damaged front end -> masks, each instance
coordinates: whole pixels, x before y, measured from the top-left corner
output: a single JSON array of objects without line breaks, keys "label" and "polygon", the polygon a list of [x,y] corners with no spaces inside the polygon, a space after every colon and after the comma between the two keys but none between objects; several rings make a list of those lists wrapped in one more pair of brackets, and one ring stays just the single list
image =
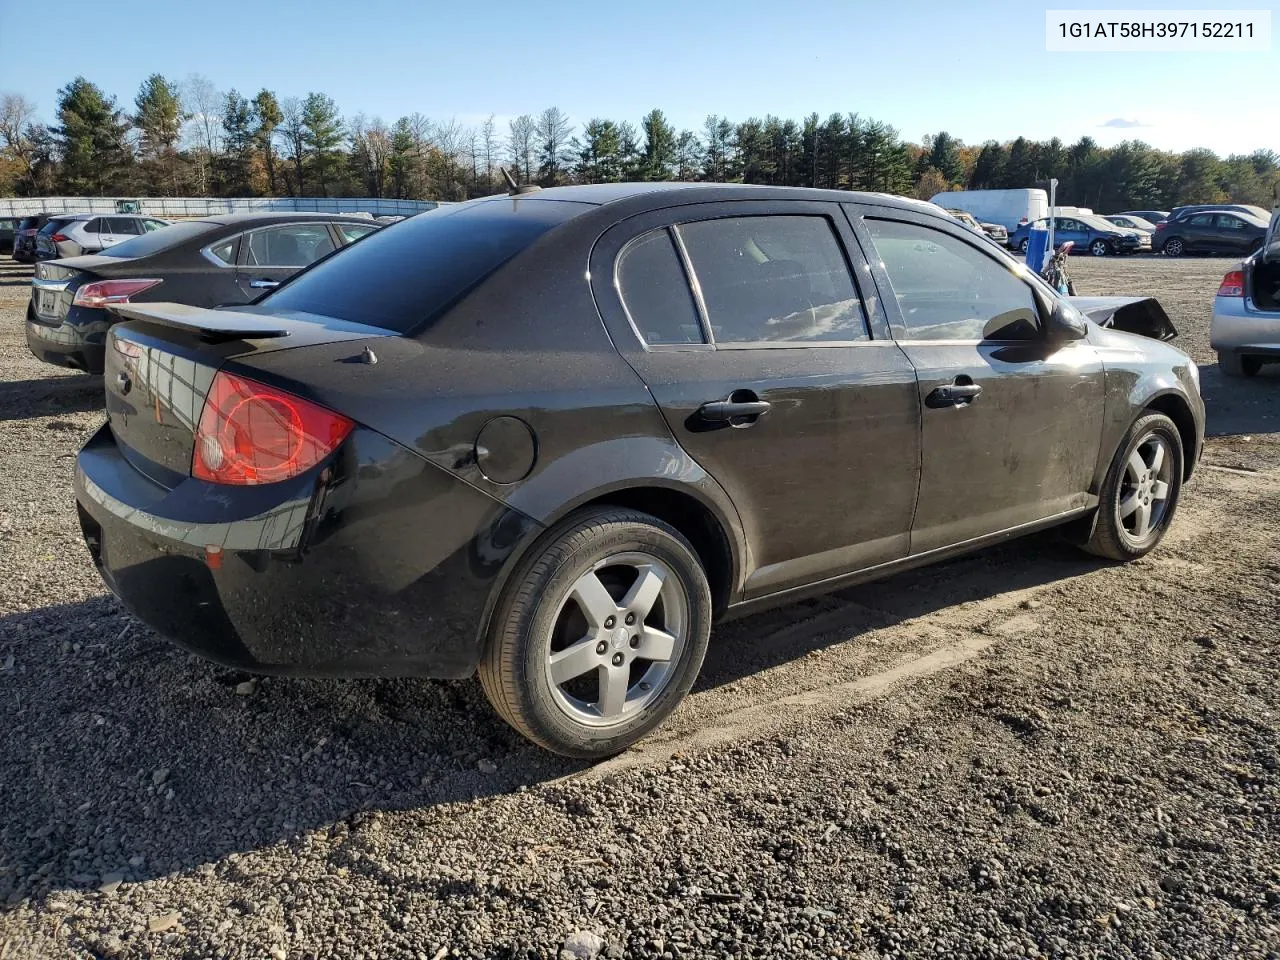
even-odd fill
[{"label": "damaged front end", "polygon": [[1071,304],[1099,325],[1163,341],[1170,341],[1177,336],[1177,331],[1164,309],[1154,297],[1089,297],[1073,296],[1068,298]]}]

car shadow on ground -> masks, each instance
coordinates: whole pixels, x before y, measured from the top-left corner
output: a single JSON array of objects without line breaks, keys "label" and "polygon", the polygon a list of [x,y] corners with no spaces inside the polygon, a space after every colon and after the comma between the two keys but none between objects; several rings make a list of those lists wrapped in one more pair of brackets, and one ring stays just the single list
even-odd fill
[{"label": "car shadow on ground", "polygon": [[[269,844],[299,844],[310,830],[344,833],[361,829],[371,811],[421,811],[517,791],[580,771],[586,764],[554,756],[524,741],[493,714],[475,681],[381,680],[321,681],[269,677],[243,687],[249,676],[187,655],[134,620],[108,595],[0,617],[0,722],[6,745],[0,760],[0,841],[8,869],[0,872],[0,902],[58,889],[96,887],[107,873],[138,881],[190,869]],[[820,647],[851,641],[863,630],[939,610],[951,604],[1063,579],[1096,568],[1097,563],[1045,535],[948,563],[726,624],[716,629],[696,694],[802,657]],[[823,630],[806,623],[820,613]]]},{"label": "car shadow on ground", "polygon": [[1280,364],[1266,364],[1255,377],[1231,377],[1224,375],[1217,364],[1201,366],[1201,389],[1206,407],[1206,436],[1226,437],[1280,432]]},{"label": "car shadow on ground", "polygon": [[91,411],[104,408],[104,387],[101,375],[72,374],[30,380],[0,383],[0,421],[25,419]]}]

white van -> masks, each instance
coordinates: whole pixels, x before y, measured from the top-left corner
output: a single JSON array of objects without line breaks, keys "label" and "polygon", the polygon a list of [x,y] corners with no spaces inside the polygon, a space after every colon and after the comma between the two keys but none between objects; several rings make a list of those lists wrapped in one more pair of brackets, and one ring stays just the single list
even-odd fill
[{"label": "white van", "polygon": [[1048,216],[1048,197],[1046,191],[1039,189],[1004,189],[1000,190],[954,191],[940,193],[931,198],[931,202],[945,208],[962,209],[980,221],[1000,224],[1012,233],[1021,223],[1030,222]]}]

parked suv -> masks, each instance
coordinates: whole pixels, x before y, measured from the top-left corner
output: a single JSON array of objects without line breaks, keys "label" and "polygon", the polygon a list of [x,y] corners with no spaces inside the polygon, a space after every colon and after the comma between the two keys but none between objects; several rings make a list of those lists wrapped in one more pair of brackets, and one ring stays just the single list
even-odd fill
[{"label": "parked suv", "polygon": [[170,221],[139,215],[105,215],[86,213],[65,215],[52,219],[38,232],[36,240],[36,259],[64,258],[96,253],[132,238],[170,225]]},{"label": "parked suv", "polygon": [[43,212],[38,214],[29,215],[22,218],[15,231],[13,259],[20,262],[31,263],[36,260],[36,236],[39,230],[45,226],[50,218],[59,214]]},{"label": "parked suv", "polygon": [[[1113,561],[1145,556],[1165,535],[1202,446],[1204,415],[1195,363],[1167,343],[1099,326],[1008,254],[932,205],[874,194],[719,184],[613,184],[557,188],[472,201],[421,214],[359,241],[239,311],[156,302],[113,304],[104,385],[108,420],[79,453],[74,484],[84,539],[107,584],[139,618],[186,648],[242,669],[301,675],[478,677],[498,714],[532,741],[572,757],[600,757],[623,750],[664,720],[696,682],[714,620],[831,591],[1052,526]],[[1081,305],[1113,314],[1128,298],[1096,298]]]}]

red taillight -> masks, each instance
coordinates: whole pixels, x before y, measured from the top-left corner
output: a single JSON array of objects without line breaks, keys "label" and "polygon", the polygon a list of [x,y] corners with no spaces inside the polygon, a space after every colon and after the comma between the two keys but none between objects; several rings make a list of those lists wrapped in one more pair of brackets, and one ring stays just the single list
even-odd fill
[{"label": "red taillight", "polygon": [[191,476],[214,483],[244,485],[271,483],[295,477],[319,463],[339,446],[353,428],[352,420],[276,388],[221,371],[216,374],[203,407],[196,433]]},{"label": "red taillight", "polygon": [[1244,271],[1232,271],[1225,274],[1217,292],[1217,296],[1226,297],[1244,297]]},{"label": "red taillight", "polygon": [[69,238],[65,235],[60,233],[56,233],[51,236],[51,241],[56,243],[61,242],[66,242]]},{"label": "red taillight", "polygon": [[1168,228],[1168,223],[1164,221],[1161,221],[1155,224],[1155,231],[1159,231]]},{"label": "red taillight", "polygon": [[99,308],[107,304],[128,302],[130,298],[163,282],[158,279],[123,279],[97,281],[85,284],[78,288],[73,301],[73,305],[86,307]]}]

